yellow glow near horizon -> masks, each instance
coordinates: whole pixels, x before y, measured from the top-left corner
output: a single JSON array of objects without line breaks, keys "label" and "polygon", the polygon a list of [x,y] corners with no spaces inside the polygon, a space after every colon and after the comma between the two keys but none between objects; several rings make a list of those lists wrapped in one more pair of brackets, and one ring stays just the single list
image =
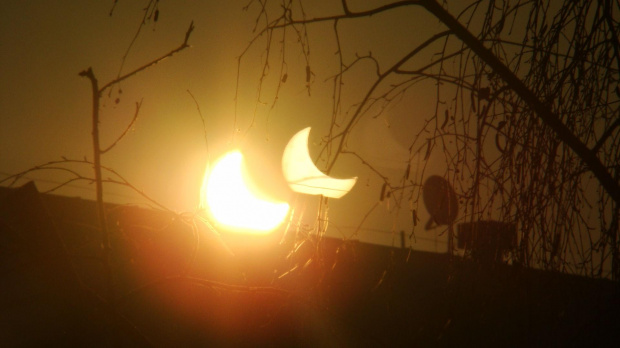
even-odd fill
[{"label": "yellow glow near horizon", "polygon": [[236,232],[260,234],[266,234],[278,227],[284,220],[289,210],[289,204],[260,198],[249,188],[243,177],[242,172],[243,155],[238,151],[231,151],[221,157],[215,164],[209,174],[205,172],[201,201],[202,207],[206,208],[215,220],[226,227],[232,228]]}]

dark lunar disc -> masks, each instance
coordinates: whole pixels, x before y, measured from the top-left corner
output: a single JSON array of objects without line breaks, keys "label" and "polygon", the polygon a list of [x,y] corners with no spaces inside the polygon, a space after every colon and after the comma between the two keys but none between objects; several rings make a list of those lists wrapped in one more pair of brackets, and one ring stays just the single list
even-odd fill
[{"label": "dark lunar disc", "polygon": [[426,180],[423,186],[423,199],[427,210],[431,216],[431,219],[425,228],[429,229],[432,220],[438,225],[448,225],[453,223],[456,218],[458,209],[458,204],[456,194],[448,181],[439,176],[433,175]]}]

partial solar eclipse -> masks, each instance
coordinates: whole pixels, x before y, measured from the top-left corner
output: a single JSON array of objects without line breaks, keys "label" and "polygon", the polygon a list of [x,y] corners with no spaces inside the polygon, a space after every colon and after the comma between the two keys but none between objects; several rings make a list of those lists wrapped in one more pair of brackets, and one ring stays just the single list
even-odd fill
[{"label": "partial solar eclipse", "polygon": [[238,151],[231,151],[220,158],[214,165],[211,171],[205,175],[206,180],[203,192],[203,200],[208,211],[217,222],[225,227],[231,228],[236,232],[241,232],[259,234],[266,234],[278,227],[284,220],[289,210],[289,204],[285,202],[280,202],[267,198],[259,196],[245,180],[242,173],[243,167],[243,155]]},{"label": "partial solar eclipse", "polygon": [[291,138],[284,151],[282,161],[282,168],[284,176],[288,184],[293,191],[300,193],[312,195],[321,195],[332,198],[340,198],[350,191],[357,181],[357,177],[342,179],[334,178],[327,175],[322,172],[316,167],[309,154],[308,139],[311,127],[307,127],[297,133]]}]

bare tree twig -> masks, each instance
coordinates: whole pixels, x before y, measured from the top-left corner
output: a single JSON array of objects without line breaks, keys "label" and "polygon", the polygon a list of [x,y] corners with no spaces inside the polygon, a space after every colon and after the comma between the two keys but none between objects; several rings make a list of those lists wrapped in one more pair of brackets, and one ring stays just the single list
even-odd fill
[{"label": "bare tree twig", "polygon": [[481,58],[494,69],[512,89],[532,107],[540,118],[552,129],[563,142],[573,149],[590,168],[601,184],[615,201],[620,205],[620,185],[612,177],[593,151],[587,148],[583,142],[569,130],[551,110],[549,106],[540,101],[536,95],[509,69],[475,37],[434,0],[422,0],[421,5],[443,22],[458,37],[462,40]]},{"label": "bare tree twig", "polygon": [[180,46],[157,58],[137,68],[132,71],[114,79],[106,84],[97,91],[102,94],[105,90],[114,85],[158,63],[189,47],[188,42],[189,38],[191,34],[194,29],[193,20],[185,34],[185,38],[183,42]]},{"label": "bare tree twig", "polygon": [[[457,189],[462,205],[463,222],[494,218],[519,223],[520,243],[511,253],[511,260],[528,266],[620,279],[620,254],[617,229],[620,174],[620,135],[617,118],[620,89],[617,85],[620,62],[616,15],[620,9],[616,2],[578,0],[551,7],[551,1],[482,2],[473,1],[454,17],[437,0],[397,1],[362,12],[350,11],[348,1],[342,0],[342,13],[317,15],[313,18],[291,14],[285,17],[279,13],[270,21],[264,1],[260,5],[258,17],[267,19],[238,59],[238,64],[260,37],[266,40],[265,50],[268,64],[270,49],[287,43],[277,41],[274,31],[310,24],[333,23],[337,69],[328,79],[333,79],[331,124],[319,157],[327,156],[329,166],[333,166],[340,153],[355,152],[346,148],[346,139],[361,117],[383,115],[389,106],[402,101],[412,86],[433,81],[436,89],[435,113],[424,119],[420,130],[410,135],[409,167],[416,158],[419,168],[407,168],[407,175],[413,177],[392,185],[393,192],[401,192],[397,205],[409,197],[411,211],[417,209],[421,189],[417,183],[424,180],[427,161],[422,159],[425,149],[429,149],[427,159],[443,157],[447,166],[445,175]],[[420,6],[449,28],[443,46],[423,68],[414,69],[409,63],[393,70],[388,78],[376,56],[355,54],[351,62],[346,62],[338,26],[339,22],[372,17],[387,11],[404,11],[407,6]],[[363,60],[372,60],[374,65],[366,69],[371,84],[357,100],[344,107],[344,81]],[[364,158],[357,158],[380,178],[389,176]],[[599,201],[593,201],[592,185],[601,186]],[[259,86],[267,82],[264,75],[259,78]],[[600,228],[592,222],[596,214]],[[324,216],[320,214],[317,218],[322,225]]]},{"label": "bare tree twig", "polygon": [[142,99],[140,102],[136,102],[136,109],[134,113],[134,115],[131,121],[125,129],[114,142],[104,149],[101,150],[101,153],[104,154],[113,148],[127,133],[132,127],[136,120],[138,116],[140,109],[142,105]]}]

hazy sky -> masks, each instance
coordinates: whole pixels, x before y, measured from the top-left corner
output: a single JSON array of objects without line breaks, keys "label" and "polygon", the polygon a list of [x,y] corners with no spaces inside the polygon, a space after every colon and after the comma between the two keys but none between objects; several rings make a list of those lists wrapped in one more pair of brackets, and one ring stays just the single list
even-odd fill
[{"label": "hazy sky", "polygon": [[[198,2],[187,2],[164,3],[160,5],[160,20],[155,24],[146,26],[126,62],[124,71],[128,71],[178,46],[191,20],[195,20],[196,28],[190,41],[193,47],[124,83],[121,87],[124,93],[102,99],[102,144],[110,143],[129,122],[133,114],[136,101],[143,100],[141,115],[131,134],[104,158],[104,162],[126,174],[131,181],[140,180],[140,187],[166,186],[169,192],[160,194],[158,199],[166,198],[171,206],[182,209],[194,206],[195,202],[182,203],[191,197],[189,183],[199,177],[205,161],[202,125],[193,102],[186,90],[190,90],[197,98],[204,114],[211,124],[219,120],[209,116],[230,113],[233,105],[235,59],[249,38],[247,27],[251,24],[238,6],[216,2],[198,7]],[[13,3],[1,13],[3,54],[0,63],[2,67],[2,90],[0,102],[2,111],[1,170],[10,173],[65,156],[69,158],[92,157],[90,142],[90,88],[88,80],[77,75],[81,70],[91,67],[102,84],[116,76],[123,55],[142,18],[141,2],[119,1],[112,18],[108,15],[113,1],[101,1],[96,3],[31,1]],[[177,191],[180,197],[172,199],[170,191]],[[123,170],[125,166],[131,167],[130,172]]]},{"label": "hazy sky", "polygon": [[[206,122],[210,156],[216,157],[236,146],[244,150],[259,182],[267,177],[275,196],[282,199],[292,199],[279,174],[280,158],[284,145],[295,132],[307,126],[314,126],[310,141],[317,145],[330,123],[332,81],[326,79],[335,72],[335,42],[329,38],[332,24],[315,25],[308,29],[312,46],[311,61],[314,77],[310,97],[304,86],[304,58],[291,38],[287,61],[290,76],[275,108],[255,103],[263,51],[260,45],[250,51],[242,62],[237,111],[238,134],[231,143],[234,128],[237,58],[251,40],[257,7],[242,11],[245,1],[160,1],[159,20],[146,25],[128,57],[123,70],[128,71],[179,46],[192,19],[196,28],[189,41],[192,47],[121,84],[122,93],[115,87],[111,96],[102,99],[101,129],[103,146],[114,140],[130,121],[137,101],[144,101],[138,121],[116,148],[103,157],[103,164],[112,168],[155,199],[175,211],[191,211],[197,207],[207,153],[202,123],[188,90],[196,97]],[[60,158],[91,159],[90,82],[77,74],[91,66],[102,85],[118,74],[122,58],[142,18],[145,1],[118,1],[113,16],[109,16],[113,1],[33,1],[10,1],[0,12],[0,77],[0,178]],[[415,130],[417,122],[433,112],[434,103],[422,94],[390,109],[382,117],[366,120],[357,127],[349,145],[386,170],[401,176],[407,160],[405,139]],[[442,28],[419,8],[352,23],[344,22],[340,26],[346,58],[372,50],[374,55],[387,62],[428,37],[433,28]],[[381,183],[370,171],[351,158],[343,157],[332,173],[337,176],[359,176],[358,184],[350,195],[330,202],[331,235],[349,235],[378,198]],[[390,244],[395,239],[390,230],[411,230],[411,219],[406,210],[395,220],[382,205],[374,211],[358,239]],[[418,230],[418,248],[443,251],[446,247],[436,233]],[[142,201],[130,191],[106,185],[106,201],[138,203]],[[43,191],[64,179],[59,173],[46,171],[28,174]],[[348,80],[348,101],[358,99],[369,81],[361,71]],[[94,185],[76,182],[58,193],[93,197]],[[339,10],[339,0],[306,9],[309,15]],[[305,197],[300,204],[314,205],[317,197]],[[274,90],[265,89],[263,101],[269,102]],[[442,174],[441,164],[428,170]],[[90,168],[76,168],[88,175]],[[319,146],[310,149],[316,154]]]}]

